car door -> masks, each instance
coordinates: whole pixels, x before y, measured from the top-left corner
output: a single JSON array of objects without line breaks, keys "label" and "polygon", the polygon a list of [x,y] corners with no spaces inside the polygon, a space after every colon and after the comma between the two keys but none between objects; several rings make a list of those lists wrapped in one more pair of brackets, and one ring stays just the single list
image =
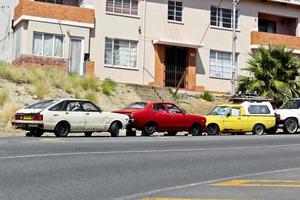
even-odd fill
[{"label": "car door", "polygon": [[87,101],[82,101],[84,102],[81,102],[85,116],[85,130],[88,131],[104,131],[105,127],[105,117],[101,110],[96,106],[92,103]]},{"label": "car door", "polygon": [[154,121],[155,121],[160,129],[164,130],[168,129],[170,123],[168,114],[166,110],[166,107],[164,103],[155,103],[152,108],[153,116]]},{"label": "car door", "polygon": [[185,129],[186,125],[187,127],[188,121],[186,119],[186,115],[174,104],[167,104],[167,111],[169,115],[170,121],[172,123],[170,123],[173,130],[177,130],[176,131]]},{"label": "car door", "polygon": [[242,122],[241,109],[240,107],[232,107],[230,110],[230,111],[226,117],[225,115],[224,122],[224,129],[231,132],[238,131],[236,132],[241,132],[243,130],[242,126],[243,126]]},{"label": "car door", "polygon": [[85,130],[85,112],[84,112],[80,101],[75,101],[68,101],[65,111],[61,114],[62,118],[63,119],[69,122],[71,127],[71,131],[75,131],[76,132]]}]

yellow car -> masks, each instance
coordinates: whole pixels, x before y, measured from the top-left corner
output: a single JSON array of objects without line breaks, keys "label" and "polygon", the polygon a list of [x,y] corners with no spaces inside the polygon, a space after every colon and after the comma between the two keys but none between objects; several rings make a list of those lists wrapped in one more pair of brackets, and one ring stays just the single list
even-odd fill
[{"label": "yellow car", "polygon": [[251,132],[257,135],[261,135],[265,133],[271,134],[277,132],[276,116],[273,110],[272,105],[268,102],[255,103],[253,102],[245,102],[238,104],[233,104],[221,105],[214,108],[206,117],[206,132],[210,135],[216,135],[220,133],[242,133]]}]

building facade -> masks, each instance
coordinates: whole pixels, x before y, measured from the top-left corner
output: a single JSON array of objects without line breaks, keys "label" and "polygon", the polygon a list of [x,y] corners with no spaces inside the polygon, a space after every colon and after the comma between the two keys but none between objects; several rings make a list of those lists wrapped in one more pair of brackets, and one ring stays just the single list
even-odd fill
[{"label": "building facade", "polygon": [[[8,26],[0,15],[2,23],[11,28],[10,33],[5,45],[0,42],[1,59],[21,65],[40,66],[51,66],[74,73],[85,74],[93,74],[103,79],[110,78],[119,82],[158,86],[180,87],[193,91],[209,91],[215,93],[225,94],[231,91],[232,65],[232,30],[233,26],[232,5],[232,0],[86,0],[21,0],[13,2],[9,0],[10,7],[4,12],[11,13],[11,20],[7,20]],[[300,53],[300,28],[299,24],[300,12],[300,0],[272,0],[268,1],[254,0],[241,0],[237,8],[237,18],[236,23],[237,35],[236,72],[237,76],[244,73],[242,69],[246,67],[250,52],[255,50],[261,45],[284,45],[289,49],[293,49],[296,54]],[[3,38],[6,33],[0,33]]]}]

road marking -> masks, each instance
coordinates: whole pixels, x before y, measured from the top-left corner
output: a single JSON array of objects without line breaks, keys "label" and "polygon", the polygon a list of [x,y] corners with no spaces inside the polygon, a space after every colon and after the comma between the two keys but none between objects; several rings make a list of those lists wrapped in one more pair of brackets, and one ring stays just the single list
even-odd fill
[{"label": "road marking", "polygon": [[293,188],[299,188],[300,186],[300,180],[253,180],[235,179],[237,180],[233,180],[222,182],[210,184],[211,186],[215,186],[234,187],[274,187]]},{"label": "road marking", "polygon": [[116,154],[126,154],[147,153],[166,153],[170,152],[174,153],[185,152],[192,152],[213,151],[219,151],[232,150],[251,149],[255,149],[259,148],[261,149],[283,147],[299,147],[300,145],[300,144],[294,144],[290,145],[282,145],[262,146],[243,147],[239,147],[219,148],[197,149],[160,149],[146,150],[126,151],[113,151],[85,152],[81,152],[63,153],[43,154],[23,155],[10,156],[0,157],[0,159],[7,159],[28,158],[32,158],[61,156],[88,155],[95,155]]},{"label": "road marking", "polygon": [[135,194],[130,195],[123,197],[112,199],[115,200],[129,200],[136,199],[148,196],[159,193],[164,192],[172,191],[182,189],[187,188],[204,185],[208,184],[212,184],[217,182],[221,182],[228,181],[234,179],[241,179],[247,177],[259,176],[264,175],[270,174],[283,173],[292,171],[296,170],[300,170],[299,166],[298,168],[294,168],[279,170],[268,171],[255,173],[242,175],[238,176],[229,177],[206,181],[193,183],[184,185],[180,185],[172,187],[163,188]]},{"label": "road marking", "polygon": [[42,139],[39,141],[50,143],[64,143],[66,142],[60,139]]}]

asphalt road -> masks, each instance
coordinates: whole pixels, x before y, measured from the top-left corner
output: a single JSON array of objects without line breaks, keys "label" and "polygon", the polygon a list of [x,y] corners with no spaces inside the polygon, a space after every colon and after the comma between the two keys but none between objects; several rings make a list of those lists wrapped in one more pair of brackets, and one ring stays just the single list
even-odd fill
[{"label": "asphalt road", "polygon": [[170,137],[139,137],[125,138],[95,137],[89,138],[79,137],[57,138],[53,137],[31,138],[22,137],[8,138],[0,138],[0,200],[51,200],[55,199],[60,200],[66,199],[71,200],[112,200],[141,199],[148,200],[195,199],[238,199],[247,200],[254,199],[275,200],[291,200],[300,198],[300,135],[276,135],[272,136],[231,136],[197,137],[186,136]]}]

